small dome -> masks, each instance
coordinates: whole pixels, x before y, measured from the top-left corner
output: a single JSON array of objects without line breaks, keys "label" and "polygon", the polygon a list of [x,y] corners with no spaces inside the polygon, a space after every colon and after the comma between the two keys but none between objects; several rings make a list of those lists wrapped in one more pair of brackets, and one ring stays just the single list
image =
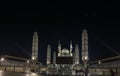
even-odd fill
[{"label": "small dome", "polygon": [[69,54],[69,50],[65,48],[63,49],[62,50],[62,54]]}]

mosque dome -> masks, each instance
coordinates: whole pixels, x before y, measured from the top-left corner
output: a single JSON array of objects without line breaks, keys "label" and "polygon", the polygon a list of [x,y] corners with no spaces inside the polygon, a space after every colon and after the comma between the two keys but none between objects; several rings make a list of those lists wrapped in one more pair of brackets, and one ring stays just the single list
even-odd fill
[{"label": "mosque dome", "polygon": [[62,50],[62,54],[64,55],[68,55],[69,54],[69,50],[65,48],[63,49]]}]

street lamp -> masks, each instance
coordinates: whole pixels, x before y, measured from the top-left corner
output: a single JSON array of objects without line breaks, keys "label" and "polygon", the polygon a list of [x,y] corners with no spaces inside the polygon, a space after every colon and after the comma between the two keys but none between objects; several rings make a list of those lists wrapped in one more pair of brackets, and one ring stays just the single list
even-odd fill
[{"label": "street lamp", "polygon": [[101,61],[99,61],[98,64],[101,64]]},{"label": "street lamp", "polygon": [[5,59],[6,58],[1,58],[0,61],[0,67],[1,67],[3,63],[2,63]]},{"label": "street lamp", "polygon": [[86,56],[83,58],[86,60],[88,60],[88,57]]},{"label": "street lamp", "polygon": [[3,61],[5,60],[5,58],[1,58],[0,60]]},{"label": "street lamp", "polygon": [[32,57],[32,60],[35,60],[35,57]]},{"label": "street lamp", "polygon": [[87,61],[88,59],[87,55],[86,57],[85,55],[82,59],[83,61]]}]

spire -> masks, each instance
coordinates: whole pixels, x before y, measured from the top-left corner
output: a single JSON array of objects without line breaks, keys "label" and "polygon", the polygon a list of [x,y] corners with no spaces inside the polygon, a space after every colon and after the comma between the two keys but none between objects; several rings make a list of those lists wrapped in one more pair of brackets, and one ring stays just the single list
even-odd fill
[{"label": "spire", "polygon": [[82,60],[85,66],[87,66],[87,63],[89,59],[88,56],[88,34],[86,29],[84,29],[82,33]]},{"label": "spire", "polygon": [[73,47],[72,44],[72,39],[70,42],[70,55],[72,52]]},{"label": "spire", "polygon": [[58,51],[61,55],[61,48],[60,39],[58,42]]},{"label": "spire", "polygon": [[62,50],[61,49],[60,39],[58,42],[58,50]]},{"label": "spire", "polygon": [[50,64],[51,62],[51,50],[50,43],[47,48],[47,62],[45,63]]},{"label": "spire", "polygon": [[72,39],[70,42],[70,48],[72,49],[73,48],[72,45]]},{"label": "spire", "polygon": [[53,57],[53,64],[56,64],[56,52],[54,50]]},{"label": "spire", "polygon": [[38,36],[37,32],[34,32],[33,36],[32,45],[32,60],[33,60],[37,61],[38,57]]},{"label": "spire", "polygon": [[79,64],[79,47],[77,43],[75,46],[75,64]]}]

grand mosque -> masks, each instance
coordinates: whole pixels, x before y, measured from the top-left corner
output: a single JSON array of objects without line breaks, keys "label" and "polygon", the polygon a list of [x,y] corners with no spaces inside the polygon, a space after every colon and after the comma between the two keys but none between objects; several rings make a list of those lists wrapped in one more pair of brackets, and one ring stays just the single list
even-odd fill
[{"label": "grand mosque", "polygon": [[69,47],[64,47],[64,42],[58,41],[58,45],[56,45],[57,49],[58,50],[53,50],[52,51],[51,46],[49,43],[48,45],[46,49],[47,49],[46,56],[46,65],[44,65],[40,62],[38,60],[38,41],[39,41],[38,34],[37,32],[34,32],[32,42],[32,51],[31,58],[29,59],[22,58],[11,56],[6,55],[0,56],[0,69],[6,71],[10,71],[25,72],[29,73],[33,72],[38,73],[38,72],[42,74],[50,74],[67,75],[72,75],[89,76],[90,74],[94,76],[98,75],[101,76],[113,76],[113,74],[117,76],[119,76],[120,74],[120,60],[119,62],[120,56],[117,56],[103,59],[91,62],[89,59],[88,48],[88,34],[86,29],[83,29],[82,33],[81,34],[82,37],[81,42],[82,46],[80,48],[78,44],[74,44],[73,46],[72,40],[70,41],[69,42]]},{"label": "grand mosque", "polygon": [[[69,69],[82,69],[80,68],[85,69],[87,68],[89,59],[88,54],[88,34],[86,29],[85,28],[82,32],[82,45],[81,49],[82,47],[81,58],[80,55],[79,46],[77,43],[74,48],[71,40],[70,43],[69,48],[62,48],[62,45],[60,41],[58,41],[58,47],[57,51],[54,51],[53,54],[51,54],[52,50],[51,52],[51,47],[52,46],[48,45],[47,50],[47,57],[46,62],[47,66],[49,69],[54,67],[55,68],[62,68],[67,67]],[[38,36],[37,32],[34,32],[33,37],[32,52],[32,59],[33,61],[37,61],[38,59]],[[52,55],[54,56],[51,56]],[[54,58],[51,58],[52,57]],[[80,61],[81,60],[83,61]]]}]

